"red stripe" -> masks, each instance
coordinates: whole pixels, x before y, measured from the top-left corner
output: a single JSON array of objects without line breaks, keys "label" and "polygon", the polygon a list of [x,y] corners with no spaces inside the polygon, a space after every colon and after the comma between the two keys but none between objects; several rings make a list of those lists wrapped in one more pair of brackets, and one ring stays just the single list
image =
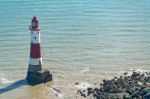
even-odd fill
[{"label": "red stripe", "polygon": [[40,58],[41,57],[40,44],[38,43],[39,44],[35,44],[31,43],[30,56],[32,58]]}]

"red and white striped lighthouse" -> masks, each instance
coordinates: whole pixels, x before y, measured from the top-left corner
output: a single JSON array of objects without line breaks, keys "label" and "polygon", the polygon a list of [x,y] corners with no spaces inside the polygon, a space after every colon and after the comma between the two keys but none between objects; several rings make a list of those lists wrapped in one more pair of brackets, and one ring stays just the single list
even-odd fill
[{"label": "red and white striped lighthouse", "polygon": [[38,24],[39,22],[37,17],[35,16],[34,16],[31,23],[31,27],[30,25],[29,28],[31,32],[31,42],[30,53],[29,68],[29,72],[31,72],[41,70],[42,66],[41,68],[42,64],[41,52],[40,41],[40,28]]},{"label": "red and white striped lighthouse", "polygon": [[29,26],[29,28],[31,32],[31,40],[30,53],[30,57],[28,71],[27,78],[28,82],[41,83],[47,81],[45,80],[49,81],[52,80],[52,76],[46,68],[45,70],[42,66],[41,48],[40,43],[40,32],[39,21],[37,17],[35,16],[34,16],[31,22],[31,26]]}]

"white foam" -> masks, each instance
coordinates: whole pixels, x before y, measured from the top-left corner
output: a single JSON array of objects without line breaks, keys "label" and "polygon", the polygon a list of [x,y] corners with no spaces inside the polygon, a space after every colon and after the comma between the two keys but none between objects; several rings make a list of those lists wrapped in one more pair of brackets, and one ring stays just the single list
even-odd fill
[{"label": "white foam", "polygon": [[60,91],[59,90],[59,89],[52,87],[51,88],[52,90],[54,95],[56,96],[54,97],[63,98],[64,97],[63,93]]},{"label": "white foam", "polygon": [[81,82],[77,85],[74,86],[77,88],[83,90],[89,88],[90,87],[94,87],[92,85],[88,83]]},{"label": "white foam", "polygon": [[140,73],[144,73],[144,70],[140,69],[136,69],[135,72]]},{"label": "white foam", "polygon": [[82,70],[83,73],[89,71],[91,69],[88,67]]},{"label": "white foam", "polygon": [[5,84],[13,82],[7,79],[7,75],[6,75],[3,73],[1,73],[0,76],[0,84]]},{"label": "white foam", "polygon": [[13,82],[7,79],[8,78],[1,77],[0,80],[0,84],[5,84]]},{"label": "white foam", "polygon": [[81,71],[83,73],[88,72],[92,69],[94,68],[88,67],[87,67]]},{"label": "white foam", "polygon": [[134,72],[132,71],[136,72],[141,73],[145,72],[145,70],[138,68],[140,69],[129,69],[130,72]]}]

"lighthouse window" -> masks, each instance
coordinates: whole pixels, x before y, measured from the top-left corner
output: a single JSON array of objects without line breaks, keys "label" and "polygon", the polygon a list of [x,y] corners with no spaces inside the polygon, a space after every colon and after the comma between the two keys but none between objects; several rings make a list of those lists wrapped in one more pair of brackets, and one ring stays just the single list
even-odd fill
[{"label": "lighthouse window", "polygon": [[41,66],[41,61],[39,59],[39,63]]}]

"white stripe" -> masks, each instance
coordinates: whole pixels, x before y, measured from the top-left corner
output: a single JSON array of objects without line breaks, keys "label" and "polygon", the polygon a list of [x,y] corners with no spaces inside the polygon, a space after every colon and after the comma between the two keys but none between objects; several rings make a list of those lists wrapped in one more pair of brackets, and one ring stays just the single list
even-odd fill
[{"label": "white stripe", "polygon": [[29,63],[31,65],[40,65],[40,61],[42,65],[42,58],[30,58]]},{"label": "white stripe", "polygon": [[40,31],[31,31],[31,43],[37,44],[35,43],[40,43]]}]

